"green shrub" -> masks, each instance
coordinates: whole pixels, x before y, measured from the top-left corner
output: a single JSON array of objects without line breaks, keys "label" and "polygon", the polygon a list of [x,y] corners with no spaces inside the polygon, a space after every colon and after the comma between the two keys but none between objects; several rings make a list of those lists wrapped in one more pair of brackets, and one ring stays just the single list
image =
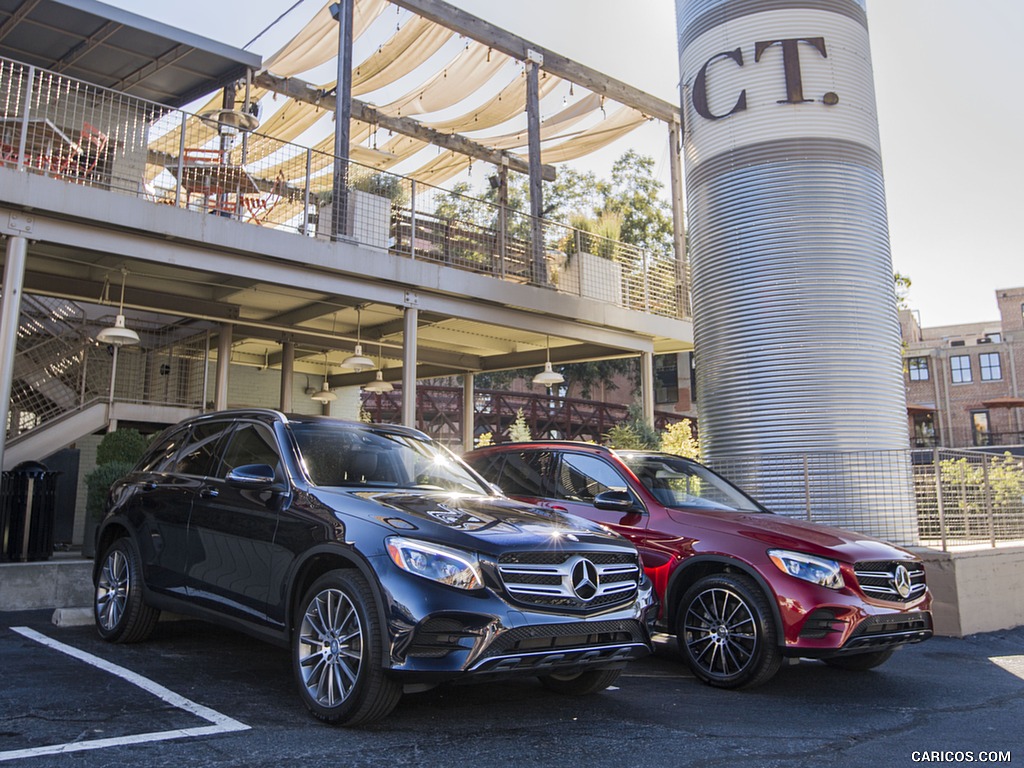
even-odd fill
[{"label": "green shrub", "polygon": [[86,504],[87,517],[98,520],[102,517],[108,492],[113,483],[130,471],[142,456],[148,446],[148,439],[135,429],[122,429],[106,433],[97,449],[97,467],[86,476],[87,493]]},{"label": "green shrub", "polygon": [[134,465],[143,455],[148,445],[148,439],[135,429],[119,429],[105,435],[98,446],[96,460],[98,466],[116,462],[127,463]]}]

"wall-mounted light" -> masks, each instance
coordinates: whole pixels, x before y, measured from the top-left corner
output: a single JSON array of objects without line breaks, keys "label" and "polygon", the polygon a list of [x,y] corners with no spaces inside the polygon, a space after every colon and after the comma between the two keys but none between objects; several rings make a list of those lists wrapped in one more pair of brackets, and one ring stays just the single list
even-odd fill
[{"label": "wall-mounted light", "polygon": [[553,370],[550,360],[550,338],[547,336],[546,347],[546,357],[547,357],[543,371],[539,373],[533,378],[532,383],[550,388],[553,386],[562,384],[565,380],[563,375]]},{"label": "wall-mounted light", "polygon": [[127,270],[122,267],[122,282],[119,309],[113,326],[102,329],[97,335],[97,341],[103,344],[109,344],[117,347],[140,344],[140,338],[136,332],[126,327],[125,317],[123,313],[124,295]]}]

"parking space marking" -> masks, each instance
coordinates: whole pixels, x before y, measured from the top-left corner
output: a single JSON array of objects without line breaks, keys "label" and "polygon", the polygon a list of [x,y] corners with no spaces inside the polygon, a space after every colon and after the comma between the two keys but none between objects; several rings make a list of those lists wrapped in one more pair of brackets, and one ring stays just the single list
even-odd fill
[{"label": "parking space marking", "polygon": [[1013,656],[990,657],[989,660],[996,665],[1019,678],[1024,680],[1024,655],[1015,655]]},{"label": "parking space marking", "polygon": [[210,723],[212,725],[149,733],[0,752],[0,761],[5,761],[43,755],[59,754],[183,738],[213,735],[248,730],[250,726],[183,697],[145,677],[93,655],[62,643],[26,627],[11,627],[13,631],[42,645],[70,656],[116,676],[159,698],[172,706],[194,715]]}]

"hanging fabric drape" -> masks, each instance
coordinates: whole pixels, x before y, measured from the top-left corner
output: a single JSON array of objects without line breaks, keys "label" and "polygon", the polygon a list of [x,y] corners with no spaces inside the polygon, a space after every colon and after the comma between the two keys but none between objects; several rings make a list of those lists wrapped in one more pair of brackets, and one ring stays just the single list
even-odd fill
[{"label": "hanging fabric drape", "polygon": [[352,90],[355,95],[371,92],[388,85],[411,73],[436,53],[454,36],[454,32],[421,17],[417,16],[409,20],[388,40],[362,62],[354,68],[352,78]]},{"label": "hanging fabric drape", "polygon": [[[435,130],[461,132],[483,130],[499,125],[525,112],[527,79],[524,73],[520,73],[515,79],[485,103],[458,117],[444,120],[422,122]],[[558,77],[541,71],[539,81],[539,96],[541,100],[563,81]]]},{"label": "hanging fabric drape", "polygon": [[491,79],[508,62],[508,57],[493,51],[483,44],[471,42],[441,70],[403,96],[377,108],[381,113],[396,116],[407,116],[440,111],[456,104],[476,91]]},{"label": "hanging fabric drape", "polygon": [[[339,26],[330,13],[331,2],[327,2],[313,18],[293,39],[274,54],[264,61],[264,68],[278,76],[289,77],[313,69],[335,58],[338,52]],[[385,0],[356,0],[353,10],[353,39],[359,38],[382,12],[388,4]]]}]

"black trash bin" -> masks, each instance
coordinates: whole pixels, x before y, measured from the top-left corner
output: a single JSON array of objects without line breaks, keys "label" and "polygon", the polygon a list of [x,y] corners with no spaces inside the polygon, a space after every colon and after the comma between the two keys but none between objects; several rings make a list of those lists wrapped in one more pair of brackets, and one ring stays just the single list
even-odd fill
[{"label": "black trash bin", "polygon": [[0,559],[11,561],[36,561],[49,559],[53,552],[56,480],[60,473],[49,471],[44,464],[29,461],[19,464],[14,469],[4,473],[0,490],[0,541],[3,545],[0,551]]}]

